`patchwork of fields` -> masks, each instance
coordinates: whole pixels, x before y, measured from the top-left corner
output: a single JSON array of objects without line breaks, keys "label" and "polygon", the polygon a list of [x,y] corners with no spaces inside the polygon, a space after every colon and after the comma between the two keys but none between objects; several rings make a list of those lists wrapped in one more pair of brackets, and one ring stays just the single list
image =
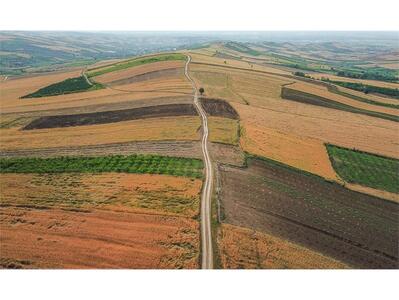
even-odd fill
[{"label": "patchwork of fields", "polygon": [[[0,268],[200,268],[200,197],[204,176],[201,145],[202,132],[201,119],[193,102],[193,89],[184,72],[187,55],[192,56],[189,71],[197,87],[205,90],[200,102],[208,117],[210,155],[215,167],[213,242],[216,268],[398,268],[399,183],[398,178],[398,99],[374,92],[366,93],[343,86],[332,86],[319,80],[328,77],[320,70],[329,67],[314,63],[311,67],[321,72],[295,75],[295,60],[286,53],[280,56],[274,53],[273,47],[230,42],[178,53],[166,53],[106,62],[87,67],[1,81],[0,122],[0,241],[1,245]],[[399,85],[394,82],[348,78],[327,74],[329,79],[393,90]]]}]

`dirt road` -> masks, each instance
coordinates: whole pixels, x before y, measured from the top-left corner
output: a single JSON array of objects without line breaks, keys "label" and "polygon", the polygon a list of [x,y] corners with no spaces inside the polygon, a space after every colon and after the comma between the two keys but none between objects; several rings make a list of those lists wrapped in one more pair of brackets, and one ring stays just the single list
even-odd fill
[{"label": "dirt road", "polygon": [[208,129],[207,116],[198,99],[198,92],[195,83],[189,74],[188,67],[191,60],[189,55],[185,67],[185,75],[192,85],[194,92],[194,103],[202,119],[202,126],[203,132],[201,144],[205,166],[205,178],[201,200],[201,233],[202,255],[202,261],[201,265],[202,269],[213,269],[213,263],[212,237],[211,226],[211,200],[212,192],[213,172],[212,165],[208,149]]}]

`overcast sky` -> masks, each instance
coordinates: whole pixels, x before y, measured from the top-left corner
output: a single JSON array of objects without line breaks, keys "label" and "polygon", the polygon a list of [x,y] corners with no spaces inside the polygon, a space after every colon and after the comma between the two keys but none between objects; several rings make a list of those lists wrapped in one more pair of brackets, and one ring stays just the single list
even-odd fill
[{"label": "overcast sky", "polygon": [[239,1],[231,0],[163,0],[95,0],[10,0],[1,2],[0,25],[0,30],[395,30],[399,31],[399,1],[389,0],[296,0],[243,0]]}]

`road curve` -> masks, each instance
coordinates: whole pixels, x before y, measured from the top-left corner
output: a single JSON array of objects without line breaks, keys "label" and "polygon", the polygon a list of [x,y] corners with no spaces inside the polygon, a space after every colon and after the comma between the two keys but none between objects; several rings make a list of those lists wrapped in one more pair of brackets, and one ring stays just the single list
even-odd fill
[{"label": "road curve", "polygon": [[212,165],[208,149],[208,133],[209,133],[206,113],[198,99],[198,92],[195,83],[189,74],[188,69],[191,57],[187,55],[187,61],[185,67],[185,75],[192,85],[194,93],[194,103],[202,119],[202,138],[201,145],[204,158],[205,168],[205,179],[201,199],[201,233],[202,255],[202,260],[201,265],[202,269],[212,269],[213,267],[212,231],[211,228],[211,202],[212,192],[213,172]]}]

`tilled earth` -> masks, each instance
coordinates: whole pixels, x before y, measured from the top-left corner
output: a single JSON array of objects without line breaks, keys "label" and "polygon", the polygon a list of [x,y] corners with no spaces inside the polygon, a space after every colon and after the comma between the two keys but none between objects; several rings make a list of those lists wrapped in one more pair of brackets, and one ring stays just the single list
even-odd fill
[{"label": "tilled earth", "polygon": [[138,119],[174,116],[192,116],[198,114],[192,104],[169,104],[167,105],[161,105],[129,109],[81,114],[52,116],[42,117],[33,121],[23,128],[25,130],[49,128],[54,128],[89,125],[100,124],[104,124]]},{"label": "tilled earth", "polygon": [[231,224],[259,230],[294,242],[346,263],[355,268],[398,268],[399,205],[393,202],[351,191],[337,184],[328,182],[320,178],[268,161],[250,159],[248,169],[222,166],[220,171],[221,181],[221,197],[225,222]]}]

